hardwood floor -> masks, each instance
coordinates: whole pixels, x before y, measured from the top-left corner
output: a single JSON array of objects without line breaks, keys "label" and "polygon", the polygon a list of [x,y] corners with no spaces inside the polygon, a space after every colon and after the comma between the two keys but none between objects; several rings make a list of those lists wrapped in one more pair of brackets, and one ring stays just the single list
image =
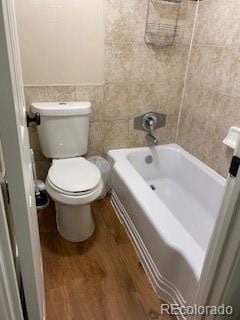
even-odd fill
[{"label": "hardwood floor", "polygon": [[88,240],[82,243],[72,243],[65,240],[59,235],[56,229],[54,207],[52,203],[49,208],[38,213],[45,280],[47,311],[48,320],[121,320],[172,319],[171,317],[159,316],[160,302],[154,292],[144,272],[131,243],[124,229],[120,223],[108,199],[94,203],[92,208],[96,226],[94,235]]}]

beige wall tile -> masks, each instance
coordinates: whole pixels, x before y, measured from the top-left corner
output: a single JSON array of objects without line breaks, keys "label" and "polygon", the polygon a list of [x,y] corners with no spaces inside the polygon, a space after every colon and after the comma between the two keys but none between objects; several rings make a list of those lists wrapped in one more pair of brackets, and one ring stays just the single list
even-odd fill
[{"label": "beige wall tile", "polygon": [[105,49],[105,83],[123,83],[131,81],[132,67],[133,57],[133,49],[131,43],[123,43],[119,42],[119,43],[106,44]]},{"label": "beige wall tile", "polygon": [[89,156],[94,155],[102,155],[104,152],[104,145],[105,137],[107,133],[108,125],[106,122],[91,122],[90,127],[89,139],[88,154]]},{"label": "beige wall tile", "polygon": [[132,82],[143,83],[153,83],[157,81],[157,72],[155,54],[154,50],[152,48],[148,47],[144,44],[138,43],[134,43],[133,46],[133,61],[132,78]]},{"label": "beige wall tile", "polygon": [[105,121],[110,120],[128,119],[129,118],[130,108],[130,100],[129,102],[130,94],[130,84],[108,84],[104,86],[104,97],[103,101],[104,115],[104,119]]},{"label": "beige wall tile", "polygon": [[104,121],[103,96],[104,98],[104,86],[102,85],[77,85],[76,87],[75,85],[76,95],[76,100],[79,101],[90,101],[92,105],[92,112],[90,117],[90,121]]},{"label": "beige wall tile", "polygon": [[46,99],[49,101],[55,102],[62,101],[76,101],[75,88],[75,86],[66,86],[62,85],[64,86],[46,86],[45,89],[46,95]]},{"label": "beige wall tile", "polygon": [[223,51],[223,47],[203,46],[195,46],[192,50],[191,58],[189,67],[188,74],[192,81],[198,85],[212,89],[216,88],[216,82],[219,76],[220,70],[220,62],[222,57]]},{"label": "beige wall tile", "polygon": [[207,126],[209,122],[209,128],[211,125],[210,121],[211,123],[210,117],[212,110],[212,104],[214,92],[211,90],[203,86],[198,86],[198,84],[194,83],[192,83],[191,79],[188,79],[186,86],[186,92],[184,98],[183,107],[185,111],[192,115],[196,122],[204,124]]},{"label": "beige wall tile", "polygon": [[24,89],[25,94],[25,98],[27,110],[30,110],[30,107],[33,102],[43,102],[47,100],[47,98],[46,91],[44,86],[25,86]]},{"label": "beige wall tile", "polygon": [[168,114],[177,114],[179,111],[179,109],[181,102],[183,87],[183,78],[178,78],[180,79],[173,79],[155,84],[155,90],[157,95],[157,99],[158,103],[155,110],[153,111],[162,112]]},{"label": "beige wall tile", "polygon": [[132,147],[139,147],[146,146],[147,144],[146,137],[145,139],[146,133],[144,132],[139,130],[135,130],[134,127],[134,120],[132,119],[130,119],[128,124],[129,128],[129,146]]},{"label": "beige wall tile", "polygon": [[236,126],[240,127],[240,97],[234,97],[228,96],[215,92],[213,98],[211,112],[209,115],[209,126],[210,128],[210,124],[214,124],[214,127],[216,127],[219,134],[220,140],[222,141],[226,136],[230,127],[232,126]]},{"label": "beige wall tile", "polygon": [[229,30],[227,40],[226,42],[227,46],[240,46],[240,26],[239,22],[240,12],[240,2],[237,0],[236,0],[233,7],[233,11],[230,20]]},{"label": "beige wall tile", "polygon": [[175,141],[176,130],[178,115],[176,114],[168,114],[166,120],[166,126],[161,128],[157,129],[155,133],[158,140],[160,144],[165,144],[174,143]]},{"label": "beige wall tile", "polygon": [[171,47],[159,50],[154,50],[154,67],[156,71],[156,78],[155,82],[157,83],[165,81],[173,81],[180,78],[184,79],[189,49],[189,47],[184,45],[176,45]]},{"label": "beige wall tile", "polygon": [[217,90],[225,94],[233,96],[240,96],[240,48],[235,48],[227,47],[223,49],[221,60],[220,62],[219,60],[219,75],[217,81]]},{"label": "beige wall tile", "polygon": [[133,117],[140,115],[147,112],[153,111],[157,108],[158,104],[157,88],[156,88],[155,84],[132,84],[131,89],[131,101],[130,112],[130,116]]},{"label": "beige wall tile", "polygon": [[129,42],[133,40],[132,29],[133,31],[134,17],[134,1],[110,0],[105,0],[105,41],[109,43],[110,42]]},{"label": "beige wall tile", "polygon": [[207,22],[207,27],[205,43],[217,46],[224,45],[226,44],[229,30],[232,23],[233,8],[234,0],[230,0],[226,1],[219,0],[211,1],[207,4],[206,2],[205,5],[208,13]]},{"label": "beige wall tile", "polygon": [[184,34],[181,34],[182,42],[183,44],[188,45],[189,45],[191,41],[194,23],[194,21],[196,10],[196,3],[188,1],[187,0],[186,13],[185,12],[186,17],[184,23],[182,23],[181,30],[180,32]]},{"label": "beige wall tile", "polygon": [[135,15],[134,24],[132,25],[133,31],[132,29],[133,42],[144,43],[145,30],[146,24],[146,19],[148,4],[149,0],[135,0]]},{"label": "beige wall tile", "polygon": [[231,0],[227,1],[215,0],[210,0],[199,4],[199,8],[194,39],[194,45],[191,56],[184,96],[182,113],[179,130],[178,141],[182,146],[221,174],[227,177],[227,174],[232,154],[232,150],[223,145],[222,141],[226,136],[230,126],[240,126],[240,94],[240,62],[239,39],[238,29],[240,14],[240,8],[239,1]]},{"label": "beige wall tile", "polygon": [[129,127],[128,120],[117,120],[115,121],[107,122],[106,124],[106,128],[107,132],[105,137],[104,146],[104,152],[106,152],[111,149],[121,148],[125,148],[129,147]]}]

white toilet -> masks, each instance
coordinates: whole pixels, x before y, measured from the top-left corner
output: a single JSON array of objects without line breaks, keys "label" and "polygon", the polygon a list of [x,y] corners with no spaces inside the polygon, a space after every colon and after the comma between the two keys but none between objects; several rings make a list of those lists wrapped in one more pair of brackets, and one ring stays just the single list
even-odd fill
[{"label": "white toilet", "polygon": [[91,102],[73,102],[61,103],[45,102],[43,103],[33,103],[30,110],[34,113],[39,112],[41,119],[41,123],[37,128],[41,149],[45,156],[52,159],[52,164],[48,172],[46,180],[46,188],[50,196],[55,202],[57,226],[59,232],[65,239],[75,242],[83,241],[90,237],[94,231],[94,221],[92,216],[90,204],[101,194],[103,187],[103,183],[99,169],[93,164],[81,156],[87,153],[89,126],[89,118],[91,111]]}]

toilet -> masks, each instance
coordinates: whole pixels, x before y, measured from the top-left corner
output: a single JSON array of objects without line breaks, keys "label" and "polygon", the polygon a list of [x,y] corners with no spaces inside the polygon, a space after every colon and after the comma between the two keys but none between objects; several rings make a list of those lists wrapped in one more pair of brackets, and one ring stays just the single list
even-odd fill
[{"label": "toilet", "polygon": [[103,189],[103,183],[100,171],[95,165],[83,157],[87,152],[88,147],[89,119],[91,111],[91,103],[87,101],[83,102],[49,102],[33,103],[31,107],[31,112],[40,114],[40,124],[37,128],[42,153],[48,158],[53,160],[46,179],[46,190],[55,203],[56,213],[56,222],[59,233],[66,239],[73,242],[79,242],[87,239],[94,233],[94,222],[91,210],[91,203],[98,198]]}]

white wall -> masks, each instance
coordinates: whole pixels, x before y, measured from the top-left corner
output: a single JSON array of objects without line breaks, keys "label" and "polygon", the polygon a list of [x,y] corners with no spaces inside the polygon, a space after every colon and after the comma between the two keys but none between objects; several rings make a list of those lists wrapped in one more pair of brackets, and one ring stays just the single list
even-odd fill
[{"label": "white wall", "polygon": [[23,71],[24,85],[31,85],[70,84],[94,83],[99,84],[104,82],[104,30],[103,7],[103,0],[15,0]]}]

